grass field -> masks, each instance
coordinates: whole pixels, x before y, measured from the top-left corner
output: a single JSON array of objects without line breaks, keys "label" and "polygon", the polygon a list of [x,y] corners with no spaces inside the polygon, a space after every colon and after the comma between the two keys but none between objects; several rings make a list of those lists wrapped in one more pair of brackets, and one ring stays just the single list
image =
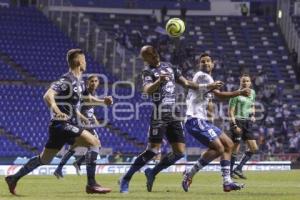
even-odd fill
[{"label": "grass field", "polygon": [[222,191],[220,174],[215,172],[202,172],[195,176],[190,191],[186,194],[181,187],[181,183],[182,175],[173,173],[169,174],[163,173],[158,175],[154,185],[153,192],[147,193],[145,185],[145,178],[142,173],[136,174],[131,181],[129,194],[120,194],[117,181],[121,175],[98,175],[97,178],[101,184],[107,187],[111,187],[114,191],[108,194],[102,195],[97,194],[89,195],[84,192],[85,182],[85,176],[67,176],[62,180],[58,180],[53,176],[28,176],[21,180],[18,185],[17,192],[22,196],[18,197],[11,196],[8,191],[2,175],[0,185],[0,200],[18,199],[27,200],[32,200],[36,199],[43,200],[55,200],[59,199],[63,200],[96,199],[120,199],[127,200],[148,199],[165,200],[163,199],[174,200],[185,200],[198,199],[209,200],[213,199],[220,200],[251,200],[300,200],[300,170],[292,170],[294,171],[276,172],[247,172],[248,180],[239,180],[239,182],[244,182],[247,186],[241,191],[226,193]]}]

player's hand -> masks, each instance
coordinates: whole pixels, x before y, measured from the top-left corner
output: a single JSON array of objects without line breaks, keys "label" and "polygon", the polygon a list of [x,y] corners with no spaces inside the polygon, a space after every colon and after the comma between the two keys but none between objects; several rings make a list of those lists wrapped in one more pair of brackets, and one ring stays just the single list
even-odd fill
[{"label": "player's hand", "polygon": [[249,97],[251,93],[251,89],[249,88],[245,88],[241,90],[240,91],[240,95],[248,97],[248,95]]},{"label": "player's hand", "polygon": [[104,104],[109,106],[110,105],[114,104],[113,103],[113,99],[112,96],[107,96],[105,97],[104,98]]},{"label": "player's hand", "polygon": [[242,133],[242,129],[238,127],[237,126],[234,130],[235,133],[237,134],[241,134]]},{"label": "player's hand", "polygon": [[159,80],[160,83],[165,82],[170,80],[171,74],[167,73],[162,73],[161,75],[160,73]]},{"label": "player's hand", "polygon": [[82,123],[85,125],[90,125],[90,121],[86,118],[82,118]]},{"label": "player's hand", "polygon": [[57,120],[64,121],[68,120],[69,118],[70,117],[66,114],[62,112],[58,112],[60,113],[56,113],[54,118]]},{"label": "player's hand", "polygon": [[210,84],[207,86],[208,90],[212,90],[221,88],[224,84],[222,81],[215,81],[215,82]]},{"label": "player's hand", "polygon": [[256,119],[253,115],[250,120],[254,123],[256,122]]}]

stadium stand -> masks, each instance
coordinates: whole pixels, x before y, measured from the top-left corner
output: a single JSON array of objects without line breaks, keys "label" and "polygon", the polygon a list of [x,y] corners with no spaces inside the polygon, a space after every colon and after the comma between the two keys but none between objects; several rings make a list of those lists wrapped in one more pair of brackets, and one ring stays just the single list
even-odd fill
[{"label": "stadium stand", "polygon": [[[292,88],[296,83],[296,78],[288,58],[288,52],[279,28],[273,19],[253,16],[245,17],[206,16],[200,17],[195,17],[186,18],[187,30],[180,46],[184,52],[188,47],[193,46],[193,53],[189,56],[183,52],[187,60],[201,52],[208,51],[219,61],[219,73],[217,77],[232,83],[233,87],[237,87],[238,79],[228,80],[232,77],[238,77],[242,65],[253,75],[255,86],[259,89],[258,100],[263,102],[267,109],[264,113],[264,120],[255,128],[260,139],[263,152],[279,153],[288,151],[289,140],[295,133],[293,121],[299,115],[300,95],[294,92]],[[65,56],[67,49],[78,46],[39,11],[34,8],[0,8],[0,38],[0,50],[10,56],[38,81],[50,82],[66,71]],[[42,96],[46,89],[46,86],[30,85],[20,85],[12,83],[0,84],[0,111],[2,118],[0,126],[6,131],[20,137],[26,142],[40,150],[46,141],[49,113],[43,101]],[[156,21],[151,16],[141,15],[109,14],[85,14],[111,35],[123,33],[128,34],[128,40],[133,45],[126,48],[137,54],[138,49],[145,43],[150,43],[160,48],[165,43],[174,44],[171,40],[163,34],[159,33]],[[109,125],[99,129],[103,147],[113,147],[114,152],[120,151],[124,154],[135,154],[141,151],[146,140],[151,108],[145,108],[139,113],[139,117],[134,120],[117,119],[111,112],[108,113]],[[10,147],[0,151],[0,155],[21,156],[34,155],[2,137],[0,142]],[[6,64],[0,60],[1,81],[23,80],[23,77]],[[105,73],[111,83],[117,79],[110,74],[88,54],[87,61],[91,72]],[[117,98],[114,103],[123,102],[139,103],[148,102],[140,92],[135,91],[132,98],[128,99]],[[118,95],[127,95],[131,93],[130,89],[122,88],[117,90]],[[188,136],[187,143],[188,147],[198,146],[197,142]],[[131,113],[119,113],[119,117],[131,117]],[[171,60],[178,56],[178,52],[170,52]],[[131,109],[128,105],[122,104],[117,109]],[[182,67],[186,59],[174,61]],[[99,118],[103,118],[103,113],[100,108],[97,112]],[[88,5],[83,1],[75,1],[81,5]],[[261,78],[265,79],[263,85],[257,80]],[[163,59],[168,60],[168,56],[161,55]],[[283,89],[288,88],[290,93]],[[146,25],[140,26],[141,22]]]}]

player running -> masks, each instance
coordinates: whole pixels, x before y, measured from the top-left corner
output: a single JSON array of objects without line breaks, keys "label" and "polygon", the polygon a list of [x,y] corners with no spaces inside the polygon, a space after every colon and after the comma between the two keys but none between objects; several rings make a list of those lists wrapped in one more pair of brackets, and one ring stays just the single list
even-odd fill
[{"label": "player running", "polygon": [[147,182],[147,191],[151,192],[154,181],[157,174],[164,169],[174,164],[178,160],[184,156],[185,148],[185,141],[181,121],[175,118],[179,115],[175,105],[176,101],[175,84],[176,82],[182,85],[183,87],[198,90],[202,87],[206,87],[210,89],[218,88],[221,84],[218,82],[212,83],[208,85],[200,85],[187,80],[184,78],[179,70],[169,63],[161,62],[157,51],[151,46],[144,46],[141,50],[141,55],[144,61],[148,64],[143,72],[143,91],[152,96],[153,104],[153,109],[148,136],[148,144],[146,150],[138,156],[128,171],[120,180],[120,193],[128,193],[129,189],[129,183],[134,173],[144,166],[149,161],[158,154],[164,135],[165,135],[172,148],[172,152],[168,154],[163,158],[152,169],[148,168],[145,171]]},{"label": "player running", "polygon": [[[244,185],[232,182],[230,175],[230,159],[233,147],[233,143],[228,136],[212,123],[211,119],[213,111],[213,105],[212,101],[213,95],[222,99],[226,99],[240,95],[247,96],[249,95],[249,89],[243,89],[231,92],[222,92],[217,89],[212,90],[208,89],[204,89],[199,91],[189,90],[186,102],[187,103],[186,120],[184,127],[185,132],[191,135],[203,145],[209,148],[200,156],[200,157],[190,170],[185,170],[182,185],[183,189],[187,192],[192,182],[192,179],[197,172],[215,159],[221,156],[221,160],[220,162],[223,179],[223,191],[228,192],[234,190],[240,190]],[[212,59],[208,54],[205,53],[200,56],[199,62],[201,71],[196,73],[193,78],[193,82],[200,84],[209,84],[213,83],[213,79],[211,75],[214,65]]]},{"label": "player running", "polygon": [[[255,138],[253,134],[252,126],[255,121],[255,95],[256,97],[255,90],[251,89],[251,93],[249,97],[244,97],[240,96],[236,97],[230,99],[229,104],[229,114],[231,127],[232,139],[234,143],[233,153],[231,159],[231,175],[234,179],[237,176],[243,179],[246,179],[246,177],[243,173],[242,169],[249,159],[250,160],[253,154],[257,153],[258,147]],[[233,169],[237,157],[237,153],[239,152],[241,138],[245,142],[246,142],[249,149],[244,153],[240,162],[234,170]],[[247,88],[251,88],[251,77],[247,74],[243,74],[240,78],[240,88],[242,89]]]},{"label": "player running", "polygon": [[[95,136],[99,139],[96,129],[91,127],[99,125],[99,123],[94,113],[94,109],[95,105],[83,105],[82,107],[81,105],[80,113],[77,113],[80,115],[81,123],[88,130]],[[87,82],[87,88],[81,93],[85,96],[89,96],[90,95],[96,97],[96,91],[99,85],[99,80],[97,76],[93,75],[92,75],[88,77]],[[63,156],[58,166],[54,172],[54,174],[59,180],[59,178],[63,178],[62,168],[67,162],[74,154],[76,150],[75,148],[76,144],[74,144],[74,145],[70,147],[69,151]],[[79,176],[81,173],[81,168],[80,168],[82,163],[86,158],[85,154],[81,156],[73,163],[73,164],[76,170],[76,172]]]},{"label": "player running", "polygon": [[[92,159],[88,159],[87,168],[87,172],[88,182],[86,186],[86,193],[106,193],[111,191],[111,189],[100,186],[95,179],[95,161],[91,158],[95,157],[93,150],[98,150],[100,146],[100,142],[92,133],[77,126],[77,108],[80,103],[82,95],[81,93],[84,89],[84,85],[81,80],[81,75],[86,69],[86,62],[84,53],[79,49],[70,49],[67,54],[67,59],[69,70],[69,72],[65,74],[57,81],[53,83],[44,95],[44,99],[51,111],[51,119],[49,127],[49,136],[44,149],[41,154],[31,158],[19,171],[12,175],[5,177],[5,180],[11,194],[16,195],[16,187],[19,180],[26,175],[31,172],[39,166],[49,164],[53,158],[66,143],[72,144],[75,143],[82,146],[91,148],[87,155]],[[89,97],[90,102],[95,103],[100,103],[108,105],[112,104],[112,98],[105,98],[101,100],[93,97]]]}]

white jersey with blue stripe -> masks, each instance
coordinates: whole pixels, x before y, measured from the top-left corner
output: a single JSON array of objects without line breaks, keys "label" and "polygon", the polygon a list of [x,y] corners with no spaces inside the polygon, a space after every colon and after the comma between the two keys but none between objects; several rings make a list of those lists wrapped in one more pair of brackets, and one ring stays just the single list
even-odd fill
[{"label": "white jersey with blue stripe", "polygon": [[[210,100],[214,96],[206,89],[201,89],[197,91],[195,90],[189,89],[188,94],[186,100],[187,107],[186,116],[188,118],[196,118],[204,120],[208,120],[207,113],[207,107]],[[200,71],[195,74],[193,78],[193,82],[200,84],[210,84],[214,82],[213,78],[208,74],[204,72]]]}]

